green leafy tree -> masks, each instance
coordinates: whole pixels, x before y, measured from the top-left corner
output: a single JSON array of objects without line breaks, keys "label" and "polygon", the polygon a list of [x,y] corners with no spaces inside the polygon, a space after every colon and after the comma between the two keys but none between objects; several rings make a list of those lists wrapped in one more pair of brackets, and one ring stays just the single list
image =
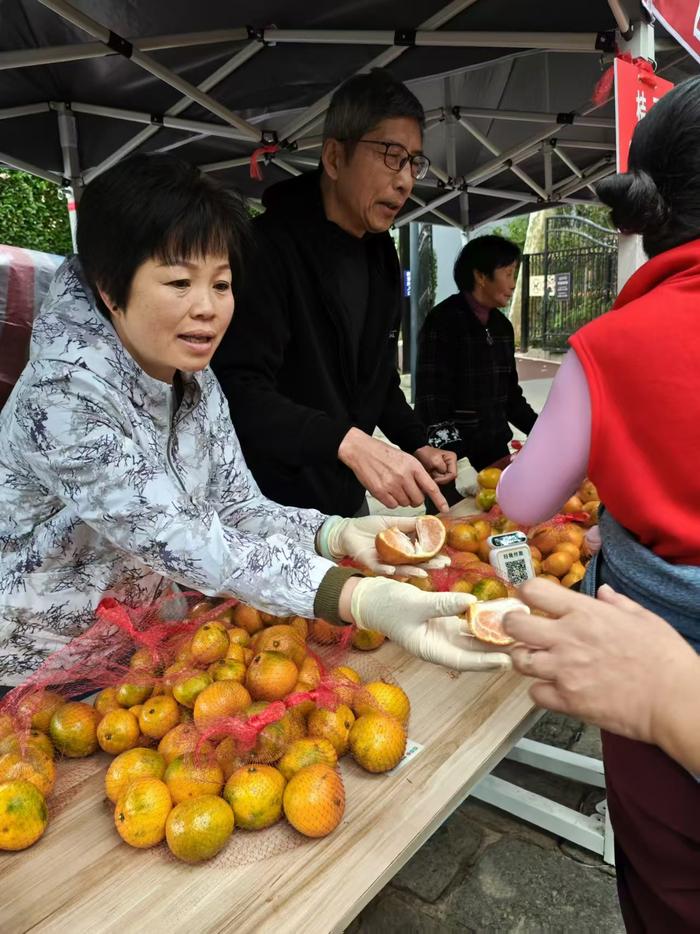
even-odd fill
[{"label": "green leafy tree", "polygon": [[57,186],[52,183],[22,172],[0,168],[0,243],[46,252],[64,255],[72,251],[72,245],[66,200]]}]

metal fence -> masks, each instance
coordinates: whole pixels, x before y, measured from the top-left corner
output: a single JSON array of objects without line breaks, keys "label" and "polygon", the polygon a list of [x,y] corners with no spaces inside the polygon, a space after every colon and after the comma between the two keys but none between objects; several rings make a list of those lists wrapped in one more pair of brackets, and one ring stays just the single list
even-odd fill
[{"label": "metal fence", "polygon": [[552,251],[548,253],[526,254],[523,258],[522,275],[523,279],[521,341],[523,348],[534,347],[555,351],[566,349],[568,338],[583,325],[611,308],[617,293],[617,251],[613,248],[602,247],[597,249]]}]

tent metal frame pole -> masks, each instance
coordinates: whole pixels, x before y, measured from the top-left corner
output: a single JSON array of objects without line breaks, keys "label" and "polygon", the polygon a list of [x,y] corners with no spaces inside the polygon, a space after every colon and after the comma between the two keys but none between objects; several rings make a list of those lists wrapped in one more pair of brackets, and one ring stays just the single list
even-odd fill
[{"label": "tent metal frame pole", "polygon": [[[101,42],[84,42],[26,50],[22,49],[0,52],[0,70],[94,59],[119,54],[116,50],[106,46]],[[247,26],[231,29],[214,30],[203,32],[177,34],[128,39],[133,46],[143,52],[162,50],[183,47],[193,47],[201,45],[244,41],[250,38]]]},{"label": "tent metal frame pole", "polygon": [[50,112],[51,108],[48,102],[5,108],[0,109],[0,120],[5,119],[10,119],[42,113]]},{"label": "tent metal frame pole", "polygon": [[228,169],[240,167],[250,164],[250,156],[244,156],[212,163],[202,164],[197,167],[201,170],[200,171],[209,173],[213,172],[222,171]]},{"label": "tent metal frame pole", "polygon": [[[473,119],[501,120],[505,121],[552,124],[557,123],[562,127],[573,125],[577,126],[607,129],[614,129],[614,118],[581,116],[574,114],[562,114],[528,111],[500,110],[488,108],[481,108],[457,105],[461,115]],[[426,112],[426,118],[435,118],[444,108],[438,108]]]},{"label": "tent metal frame pole", "polygon": [[[452,179],[458,175],[457,165],[457,156],[456,117],[453,110],[452,98],[453,84],[453,77],[444,77],[443,82],[444,118],[443,127],[444,141],[446,156],[446,165],[448,174]],[[468,195],[464,191],[459,197],[459,209],[461,226],[465,228],[468,224]]]},{"label": "tent metal frame pole", "polygon": [[[452,218],[437,209],[433,209],[431,212],[445,223],[461,231],[465,230],[463,226]],[[416,194],[410,194],[409,199],[420,206],[429,208],[429,203],[425,201]]]},{"label": "tent metal frame pole", "polygon": [[603,178],[615,173],[616,169],[614,162],[610,162],[606,166],[602,167],[597,171],[592,173],[587,173],[585,177],[581,179],[577,179],[559,192],[559,197],[563,198],[573,194],[583,188],[593,184]]},{"label": "tent metal frame pole", "polygon": [[77,224],[76,207],[79,202],[83,185],[79,158],[77,124],[76,118],[67,107],[63,106],[57,113],[57,119],[60,145],[62,150],[65,181],[64,190],[66,197],[73,250],[77,252]]},{"label": "tent metal frame pole", "polygon": [[484,188],[478,186],[467,186],[466,189],[468,193],[481,196],[507,200],[520,201],[526,203],[538,203],[542,200],[536,195],[520,191]]},{"label": "tent metal frame pole", "polygon": [[613,161],[609,155],[600,159],[595,163],[587,167],[586,171],[577,176],[576,174],[563,179],[558,182],[554,185],[554,193],[561,193],[569,185],[575,182],[577,178],[585,183],[588,177],[608,165]]},{"label": "tent metal frame pole", "polygon": [[[469,121],[460,115],[458,119],[459,124],[479,142],[482,146],[488,150],[495,156],[501,158],[502,156],[501,150],[494,144]],[[544,200],[547,200],[547,192],[525,172],[515,165],[511,164],[507,168]]]},{"label": "tent metal frame pole", "polygon": [[[525,140],[502,152],[499,157],[472,171],[464,180],[468,185],[485,179],[499,173],[509,161],[514,161],[521,156],[537,148],[539,144],[555,135],[561,130],[561,124],[557,124],[542,130],[537,134]],[[585,116],[603,105],[591,105],[583,112]]]},{"label": "tent metal frame pole", "polygon": [[271,28],[263,31],[264,40],[277,44],[313,44],[366,45],[423,47],[484,48],[542,50],[562,52],[600,53],[596,46],[599,33],[501,31],[485,30],[481,31],[418,29],[409,36],[405,30],[339,30]]},{"label": "tent metal frame pole", "polygon": [[232,126],[236,127],[254,141],[259,140],[261,135],[259,130],[192,84],[158,62],[152,57],[127,43],[100,23],[75,8],[65,0],[37,0],[40,4],[100,41],[112,48],[116,42],[121,42],[126,57],[136,65],[176,90]]},{"label": "tent metal frame pole", "polygon": [[0,164],[4,165],[10,168],[25,172],[44,179],[58,185],[62,185],[63,180],[62,176],[57,173],[46,170],[32,164],[15,156],[0,152]]},{"label": "tent metal frame pole", "polygon": [[[130,122],[147,124],[156,127],[163,127],[171,129],[203,133],[210,136],[231,139],[238,141],[249,142],[249,138],[235,128],[230,126],[163,115],[164,116],[119,108],[72,101],[67,106],[76,113],[82,113],[95,116],[107,117]],[[61,107],[66,105],[59,104],[55,106]]]},{"label": "tent metal frame pole", "polygon": [[[263,47],[259,42],[251,42],[232,57],[197,86],[203,91],[210,90],[260,52]],[[100,163],[85,172],[84,177],[86,183],[138,148],[159,131],[159,127],[152,126],[143,130],[116,150]],[[192,102],[185,94],[166,111],[166,116],[175,116],[188,108]]]},{"label": "tent metal frame pole", "polygon": [[557,148],[562,150],[567,149],[583,149],[607,151],[615,151],[615,143],[612,141],[599,141],[579,140],[561,139],[557,138],[556,142]]},{"label": "tent metal frame pole", "polygon": [[[279,135],[281,139],[293,141],[307,125],[326,111],[335,89],[328,93],[311,105],[303,112],[283,127]],[[419,25],[419,29],[426,30],[433,30],[438,29],[454,17],[480,0],[452,0],[447,5],[443,7],[432,16]],[[408,46],[394,46],[392,37],[391,46],[363,66],[356,74],[367,72],[376,67],[385,67],[405,52]]]},{"label": "tent metal frame pole", "polygon": [[[549,149],[551,154],[553,152],[560,160],[574,175],[580,179],[584,179],[584,174],[570,157],[565,154],[557,145],[553,145],[554,141],[550,141]],[[589,188],[593,195],[597,197],[595,190],[590,183],[586,186]]]},{"label": "tent metal frame pole", "polygon": [[424,214],[429,212],[438,207],[459,196],[461,192],[460,187],[446,192],[431,202],[427,202],[397,219],[394,226],[398,228],[417,219]]},{"label": "tent metal frame pole", "polygon": [[542,147],[544,166],[544,186],[548,201],[552,196],[553,182],[552,147],[545,142]]}]

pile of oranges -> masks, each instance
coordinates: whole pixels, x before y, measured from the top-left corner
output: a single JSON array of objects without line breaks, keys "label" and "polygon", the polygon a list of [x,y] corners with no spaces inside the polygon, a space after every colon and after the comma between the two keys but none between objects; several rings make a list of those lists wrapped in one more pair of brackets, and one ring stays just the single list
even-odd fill
[{"label": "pile of oranges", "polygon": [[[562,508],[560,517],[529,530],[528,535],[535,574],[569,588],[583,579],[590,554],[585,543],[585,530],[597,522],[599,503],[597,490],[590,480],[585,480],[578,491]],[[445,519],[447,552],[451,559],[451,581],[449,589],[474,594],[479,601],[504,598],[514,594],[511,587],[496,577],[489,559],[491,548],[487,539],[492,535],[522,528],[505,516],[494,518],[485,515],[477,518],[457,519]],[[487,511],[496,504],[495,491],[501,471],[497,468],[487,468],[477,476],[481,488],[475,502]],[[433,581],[424,579],[413,583],[426,589],[434,589]],[[571,513],[576,514],[576,521],[566,521],[561,517]]]},{"label": "pile of oranges", "polygon": [[[343,819],[346,797],[337,761],[347,753],[363,768],[374,773],[392,770],[405,754],[410,703],[400,686],[380,680],[364,683],[355,669],[340,665],[327,672],[307,644],[307,635],[325,645],[339,640],[343,630],[322,621],[273,617],[242,604],[226,606],[218,616],[213,603],[205,600],[191,609],[192,630],[167,642],[160,656],[171,663],[158,665],[147,648],[133,653],[122,682],[103,689],[91,702],[68,700],[49,689],[26,696],[15,718],[0,716],[0,850],[21,850],[39,840],[48,823],[47,800],[56,779],[55,755],[78,759],[101,750],[114,757],[105,774],[105,794],[113,806],[116,832],[131,846],[148,849],[165,841],[174,856],[193,864],[211,858],[223,848],[236,828],[258,832],[285,818],[300,834],[319,838],[333,831]],[[359,647],[374,648],[384,640],[375,633],[363,632]],[[32,725],[28,733],[17,730],[19,722]]]}]

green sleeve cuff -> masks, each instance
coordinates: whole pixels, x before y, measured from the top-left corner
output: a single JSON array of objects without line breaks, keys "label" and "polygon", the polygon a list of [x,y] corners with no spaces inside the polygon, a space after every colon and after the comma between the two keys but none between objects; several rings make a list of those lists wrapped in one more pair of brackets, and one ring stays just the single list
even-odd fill
[{"label": "green sleeve cuff", "polygon": [[324,576],[316,594],[314,602],[314,612],[315,616],[335,625],[349,625],[344,621],[339,618],[339,602],[340,594],[347,580],[355,576],[363,576],[357,569],[345,567],[332,567]]}]

